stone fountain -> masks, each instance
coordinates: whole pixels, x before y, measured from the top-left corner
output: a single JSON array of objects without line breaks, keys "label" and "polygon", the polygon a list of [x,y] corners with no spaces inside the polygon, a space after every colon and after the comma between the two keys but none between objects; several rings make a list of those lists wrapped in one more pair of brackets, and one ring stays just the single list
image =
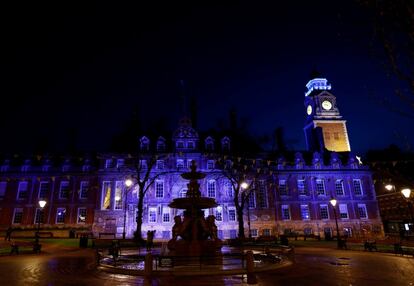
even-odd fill
[{"label": "stone fountain", "polygon": [[168,247],[171,255],[178,256],[188,256],[192,257],[199,256],[221,256],[222,241],[217,236],[217,227],[215,224],[215,218],[212,214],[205,219],[203,209],[212,208],[218,206],[214,198],[202,197],[198,180],[203,179],[206,175],[203,173],[196,171],[196,164],[194,160],[191,163],[191,172],[181,174],[182,178],[189,181],[188,185],[188,190],[185,198],[176,198],[168,205],[172,208],[179,209],[184,209],[184,218],[182,221],[180,216],[174,216],[175,223],[172,230],[173,237],[168,243]]}]

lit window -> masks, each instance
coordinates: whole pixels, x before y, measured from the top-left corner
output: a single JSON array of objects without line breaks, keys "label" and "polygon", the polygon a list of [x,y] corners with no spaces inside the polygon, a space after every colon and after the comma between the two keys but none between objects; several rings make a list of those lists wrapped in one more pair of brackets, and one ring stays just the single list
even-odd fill
[{"label": "lit window", "polygon": [[184,168],[184,160],[182,159],[177,159],[176,163],[176,167],[179,168]]},{"label": "lit window", "polygon": [[262,180],[261,179],[258,183],[258,197],[259,207],[262,208],[267,208],[268,206],[267,198],[266,181]]},{"label": "lit window", "polygon": [[105,162],[105,169],[111,168],[112,166],[112,159],[106,159]]},{"label": "lit window", "polygon": [[297,186],[299,195],[308,195],[308,193],[306,187],[305,180],[301,179],[299,180],[297,180]]},{"label": "lit window", "polygon": [[325,192],[325,187],[324,180],[320,179],[317,179],[316,182],[316,189],[317,195],[323,195],[327,194]]},{"label": "lit window", "polygon": [[232,184],[230,181],[227,181],[224,183],[224,187],[227,193],[227,195],[229,198],[233,198],[234,196],[234,192]]},{"label": "lit window", "polygon": [[258,237],[258,230],[256,229],[251,229],[250,231],[251,237]]},{"label": "lit window", "polygon": [[283,205],[281,206],[282,212],[282,219],[285,220],[290,220],[290,209],[289,205]]},{"label": "lit window", "polygon": [[336,195],[340,196],[344,195],[344,190],[343,181],[341,180],[336,180],[335,183],[335,187]]},{"label": "lit window", "polygon": [[46,199],[49,191],[49,183],[47,182],[40,182],[39,189],[39,193],[38,198],[41,199]]},{"label": "lit window", "polygon": [[229,208],[228,211],[228,220],[230,221],[234,221],[232,222],[236,221],[236,210],[233,208]]},{"label": "lit window", "polygon": [[123,196],[122,191],[124,182],[122,181],[116,181],[115,184],[115,210],[121,210],[123,207]]},{"label": "lit window", "polygon": [[59,224],[64,223],[65,221],[65,217],[66,209],[64,208],[57,208],[56,219],[56,223]]},{"label": "lit window", "polygon": [[148,213],[148,219],[149,223],[155,223],[157,220],[157,208],[153,207],[150,207]]},{"label": "lit window", "polygon": [[164,181],[158,180],[155,183],[155,197],[158,198],[163,198],[164,196]]},{"label": "lit window", "polygon": [[339,208],[340,218],[342,219],[346,219],[350,218],[348,216],[348,212],[347,205],[345,204],[339,204]]},{"label": "lit window", "polygon": [[23,214],[23,208],[15,208],[14,211],[13,220],[13,224],[20,224],[22,222]]},{"label": "lit window", "polygon": [[181,190],[179,194],[180,199],[181,198],[185,198],[187,193],[187,190],[185,189],[183,190]]},{"label": "lit window", "polygon": [[310,218],[310,216],[309,205],[301,205],[301,214],[302,220],[309,220]]},{"label": "lit window", "polygon": [[117,163],[116,168],[120,168],[124,166],[125,160],[123,159],[117,159]]},{"label": "lit window", "polygon": [[80,183],[80,187],[79,198],[82,199],[86,199],[88,198],[89,186],[89,182],[87,181],[83,181]]},{"label": "lit window", "polygon": [[221,222],[223,220],[222,215],[222,208],[223,207],[219,206],[215,208],[215,218],[216,220]]},{"label": "lit window", "polygon": [[84,223],[86,222],[87,214],[87,209],[85,208],[78,208],[77,224],[78,223]]},{"label": "lit window", "polygon": [[17,199],[26,199],[28,196],[28,182],[24,181],[20,182],[19,183],[18,188],[18,192]]},{"label": "lit window", "polygon": [[329,219],[328,205],[320,205],[320,215],[321,219]]},{"label": "lit window", "polygon": [[255,208],[256,206],[256,202],[255,193],[254,191],[250,191],[248,195],[248,207],[251,208]]},{"label": "lit window", "polygon": [[[59,198],[62,199],[68,199],[69,197],[69,182],[67,181],[62,181],[60,184]],[[46,197],[41,197],[44,198]]]},{"label": "lit window", "polygon": [[360,218],[362,219],[366,219],[368,218],[366,205],[364,204],[358,204],[358,213]]},{"label": "lit window", "polygon": [[156,164],[156,168],[159,170],[163,170],[164,168],[164,160],[157,160]]},{"label": "lit window", "polygon": [[363,191],[362,193],[362,187],[361,180],[357,179],[354,179],[353,181],[354,191],[355,195],[362,195]]},{"label": "lit window", "polygon": [[216,181],[214,180],[209,180],[207,183],[207,195],[208,197],[212,197],[212,198],[216,197]]},{"label": "lit window", "polygon": [[105,210],[109,210],[111,206],[111,182],[109,181],[106,181],[102,182],[102,209]]},{"label": "lit window", "polygon": [[288,195],[287,185],[286,184],[286,180],[279,180],[279,193],[281,196],[286,195]]},{"label": "lit window", "polygon": [[170,208],[168,207],[163,207],[162,210],[162,219],[164,223],[166,223],[170,222]]}]

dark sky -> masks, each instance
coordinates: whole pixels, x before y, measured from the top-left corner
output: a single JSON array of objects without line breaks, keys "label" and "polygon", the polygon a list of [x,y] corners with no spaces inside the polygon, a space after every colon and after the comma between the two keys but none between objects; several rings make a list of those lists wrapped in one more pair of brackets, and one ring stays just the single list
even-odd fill
[{"label": "dark sky", "polygon": [[64,150],[70,137],[71,130],[77,130],[77,147],[87,150],[105,150],[110,145],[112,135],[121,132],[136,106],[140,109],[143,120],[149,125],[160,117],[169,119],[174,128],[180,113],[180,79],[186,79],[188,93],[197,98],[199,129],[216,128],[218,120],[227,119],[228,110],[234,106],[240,117],[248,118],[251,132],[257,135],[270,134],[277,126],[283,126],[290,147],[304,150],[305,144],[302,128],[305,120],[304,91],[311,71],[316,67],[332,84],[342,115],[347,118],[352,150],[363,152],[370,148],[381,148],[393,143],[401,145],[414,143],[413,120],[389,111],[375,98],[392,97],[399,83],[387,74],[381,64],[383,59],[370,49],[372,34],[370,22],[361,9],[350,1],[311,1],[307,4],[237,4],[215,5],[163,3],[144,5],[103,4],[99,2],[75,6],[67,4],[17,5],[2,8],[1,27],[2,50],[0,60],[2,110],[0,116],[1,141],[0,147],[3,152],[30,151],[43,141],[48,141],[51,151]]}]

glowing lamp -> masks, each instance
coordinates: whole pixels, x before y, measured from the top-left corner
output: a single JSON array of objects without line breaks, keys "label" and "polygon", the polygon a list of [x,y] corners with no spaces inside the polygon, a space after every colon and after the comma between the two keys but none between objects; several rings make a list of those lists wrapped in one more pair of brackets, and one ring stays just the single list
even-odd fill
[{"label": "glowing lamp", "polygon": [[246,182],[242,182],[240,186],[241,186],[242,189],[247,189],[248,188],[248,184]]},{"label": "glowing lamp", "polygon": [[411,193],[411,189],[407,188],[406,188],[402,190],[401,191],[401,192],[406,199],[410,198]]},{"label": "glowing lamp", "polygon": [[125,186],[130,187],[131,187],[133,183],[131,179],[127,179],[126,181],[125,179]]},{"label": "glowing lamp", "polygon": [[44,200],[40,200],[38,203],[41,209],[43,209],[45,206],[47,202]]},{"label": "glowing lamp", "polygon": [[334,207],[336,206],[337,202],[337,200],[333,198],[330,200],[331,205]]},{"label": "glowing lamp", "polygon": [[388,185],[385,185],[385,189],[389,191],[391,191],[394,187],[394,186],[390,184],[386,184]]}]

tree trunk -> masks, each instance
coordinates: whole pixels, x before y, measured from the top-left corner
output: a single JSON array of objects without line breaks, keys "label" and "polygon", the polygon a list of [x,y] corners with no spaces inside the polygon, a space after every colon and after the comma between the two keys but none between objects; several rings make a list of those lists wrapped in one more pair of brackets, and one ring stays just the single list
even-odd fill
[{"label": "tree trunk", "polygon": [[244,227],[243,210],[242,208],[236,206],[237,215],[238,223],[239,232],[238,236],[240,239],[244,239],[245,238]]},{"label": "tree trunk", "polygon": [[139,194],[138,202],[137,207],[137,215],[136,219],[137,225],[136,231],[134,236],[135,238],[138,242],[142,242],[143,241],[142,234],[143,213],[143,207],[144,193],[140,191]]}]

